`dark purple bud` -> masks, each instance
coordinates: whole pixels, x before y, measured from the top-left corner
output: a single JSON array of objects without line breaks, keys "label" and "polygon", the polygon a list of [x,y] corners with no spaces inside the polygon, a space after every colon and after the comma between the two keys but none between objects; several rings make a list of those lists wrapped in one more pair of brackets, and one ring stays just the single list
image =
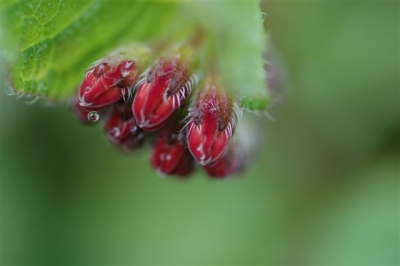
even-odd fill
[{"label": "dark purple bud", "polygon": [[130,150],[134,149],[138,147],[143,143],[145,136],[144,132],[136,123],[135,119],[132,114],[130,104],[121,104],[115,106],[110,115],[107,119],[104,127],[104,131],[109,140],[114,144],[119,147],[125,150]]}]

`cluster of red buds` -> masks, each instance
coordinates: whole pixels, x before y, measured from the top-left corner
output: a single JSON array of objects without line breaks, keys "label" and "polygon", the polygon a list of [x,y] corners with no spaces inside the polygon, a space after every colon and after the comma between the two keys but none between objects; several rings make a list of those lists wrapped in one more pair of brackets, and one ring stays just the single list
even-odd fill
[{"label": "cluster of red buds", "polygon": [[237,173],[245,167],[248,160],[247,151],[240,137],[236,137],[236,128],[241,111],[235,98],[226,91],[221,81],[215,73],[205,74],[200,78],[195,56],[187,47],[171,50],[156,57],[147,48],[134,46],[121,49],[98,61],[89,69],[79,87],[77,96],[71,104],[77,118],[84,123],[92,124],[100,119],[104,119],[104,132],[111,143],[124,150],[134,150],[148,142],[151,146],[150,165],[160,175],[188,176],[201,167],[211,178],[223,178]]}]

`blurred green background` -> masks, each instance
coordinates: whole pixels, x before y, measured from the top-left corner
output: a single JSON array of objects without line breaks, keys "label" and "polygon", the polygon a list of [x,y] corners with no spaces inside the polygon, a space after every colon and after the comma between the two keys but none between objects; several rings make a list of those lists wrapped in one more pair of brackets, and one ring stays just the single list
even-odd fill
[{"label": "blurred green background", "polygon": [[284,98],[271,112],[277,121],[265,120],[265,136],[257,157],[242,177],[223,181],[211,181],[199,172],[188,181],[158,178],[147,164],[148,151],[144,150],[131,155],[121,154],[108,144],[100,129],[78,124],[66,106],[48,107],[41,104],[28,105],[25,101],[0,93],[1,119],[1,265],[270,265],[399,265],[399,147],[400,143],[399,46],[399,1],[264,1],[263,10],[267,13],[265,23],[287,69],[290,85]]}]

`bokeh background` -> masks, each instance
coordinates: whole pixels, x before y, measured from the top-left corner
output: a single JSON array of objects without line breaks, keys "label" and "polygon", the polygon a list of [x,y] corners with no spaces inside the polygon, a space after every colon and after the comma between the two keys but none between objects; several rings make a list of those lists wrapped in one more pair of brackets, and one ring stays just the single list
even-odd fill
[{"label": "bokeh background", "polygon": [[277,121],[265,120],[264,138],[260,143],[261,149],[246,173],[239,177],[224,181],[212,181],[200,172],[187,181],[158,178],[147,164],[148,150],[127,154],[118,153],[106,140],[100,128],[86,127],[78,124],[66,106],[50,107],[39,104],[28,105],[25,101],[0,93],[1,143],[1,265],[287,265],[399,265],[399,155],[400,135],[399,54],[399,1],[265,1],[262,5],[266,13],[265,24],[285,66],[288,78],[286,95],[271,112]]}]

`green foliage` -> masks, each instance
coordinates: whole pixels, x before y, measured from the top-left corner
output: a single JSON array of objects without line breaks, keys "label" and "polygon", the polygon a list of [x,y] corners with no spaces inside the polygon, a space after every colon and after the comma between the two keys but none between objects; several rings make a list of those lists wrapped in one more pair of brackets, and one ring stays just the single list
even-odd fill
[{"label": "green foliage", "polygon": [[195,36],[198,32],[202,32],[202,42],[199,48],[199,57],[204,56],[202,69],[218,71],[223,77],[228,89],[237,95],[243,95],[250,99],[265,101],[267,97],[262,66],[262,52],[265,47],[265,38],[263,30],[260,9],[258,1],[237,2],[233,1],[203,2],[189,2],[127,1],[87,0],[83,1],[61,0],[46,1],[42,0],[4,2],[0,8],[1,26],[0,36],[2,40],[0,47],[11,71],[11,84],[18,94],[27,94],[57,100],[64,100],[73,94],[88,67],[95,61],[121,45],[134,42],[153,42],[157,41],[175,43],[187,41]]},{"label": "green foliage", "polygon": [[[399,181],[400,132],[399,91],[399,49],[400,33],[398,1],[263,1],[264,10],[269,12],[265,22],[286,64],[292,90],[270,113],[278,120],[265,125],[263,117],[252,116],[259,128],[256,132],[264,132],[263,141],[257,142],[259,149],[248,170],[237,178],[214,183],[200,171],[189,180],[159,179],[148,165],[149,148],[127,155],[117,151],[106,140],[100,129],[80,125],[66,108],[43,108],[37,105],[29,106],[0,92],[0,129],[1,231],[0,265],[285,265],[289,266],[308,265],[400,265],[399,226],[400,222]],[[172,19],[167,27],[173,29],[180,22]],[[184,39],[185,32],[175,35]]]}]

